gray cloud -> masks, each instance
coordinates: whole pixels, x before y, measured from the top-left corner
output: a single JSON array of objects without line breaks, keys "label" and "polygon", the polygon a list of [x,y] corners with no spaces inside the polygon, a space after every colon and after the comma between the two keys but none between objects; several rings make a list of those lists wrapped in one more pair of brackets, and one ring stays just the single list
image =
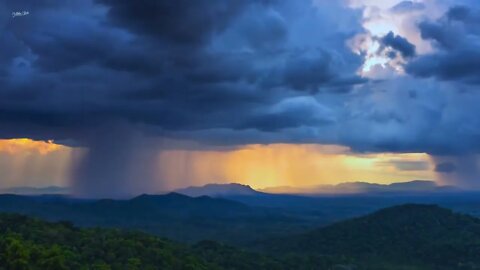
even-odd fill
[{"label": "gray cloud", "polygon": [[480,69],[480,49],[478,40],[480,39],[480,21],[478,18],[480,11],[474,8],[463,6],[456,6],[449,9],[445,15],[437,21],[433,22],[429,21],[424,21],[419,24],[419,28],[423,39],[432,41],[434,45],[438,47],[437,51],[431,54],[422,56],[409,63],[406,69],[410,74],[420,77],[435,77],[442,80],[457,80],[465,83],[476,84],[480,83],[480,77],[478,76]]},{"label": "gray cloud", "polygon": [[396,169],[403,171],[424,171],[429,170],[429,166],[430,167],[428,162],[416,161],[395,161],[391,162],[393,163]]},{"label": "gray cloud", "polygon": [[448,184],[452,184],[460,186],[466,188],[473,188],[478,189],[480,186],[480,174],[479,159],[477,155],[473,154],[466,154],[458,156],[434,156],[433,158],[437,165],[435,171],[439,174],[440,180]]},{"label": "gray cloud", "polygon": [[389,47],[397,51],[405,58],[414,57],[416,54],[416,50],[415,46],[406,39],[400,36],[401,35],[396,35],[392,32],[389,32],[389,33],[382,38],[381,37],[381,42],[385,47]]},{"label": "gray cloud", "polygon": [[396,170],[403,171],[427,171],[430,169],[430,165],[428,161],[407,160],[396,159],[392,159],[390,160],[377,162],[377,165],[382,166],[394,167]]},{"label": "gray cloud", "polygon": [[[315,40],[296,33],[308,30],[312,23],[325,28],[324,35],[339,34],[336,30],[323,25],[330,22],[308,1],[281,3],[273,1],[240,1],[227,5],[222,1],[197,1],[193,4],[183,1],[173,4],[167,1],[150,2],[112,1],[85,2],[75,1],[69,4],[52,1],[49,5],[36,6],[30,17],[10,20],[2,37],[5,41],[2,60],[7,68],[0,80],[7,86],[0,91],[3,124],[33,127],[28,130],[24,129],[18,136],[27,135],[40,139],[75,137],[79,130],[114,121],[122,121],[153,125],[166,130],[218,128],[241,128],[272,129],[260,124],[269,122],[252,119],[277,117],[278,127],[316,125],[315,117],[301,118],[287,112],[272,112],[268,108],[286,99],[317,92],[346,93],[355,85],[366,82],[354,74],[362,59],[350,52],[344,43],[352,34],[361,30],[359,25],[352,24],[350,32],[327,40],[321,35]],[[329,4],[328,8],[339,9],[357,16],[356,11]],[[32,9],[34,2],[24,1],[21,9]],[[303,18],[291,26],[287,22],[303,13]],[[4,9],[13,9],[13,2],[2,5]],[[77,15],[71,15],[74,8],[79,8]],[[13,128],[6,132],[15,133]]]},{"label": "gray cloud", "polygon": [[424,4],[420,2],[408,1],[402,1],[391,8],[390,10],[395,13],[404,13],[421,10],[425,9],[425,5]]}]

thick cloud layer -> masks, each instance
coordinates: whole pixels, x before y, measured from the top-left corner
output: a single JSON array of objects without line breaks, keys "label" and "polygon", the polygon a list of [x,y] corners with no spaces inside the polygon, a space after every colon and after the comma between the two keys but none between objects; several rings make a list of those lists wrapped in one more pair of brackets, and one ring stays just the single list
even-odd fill
[{"label": "thick cloud layer", "polygon": [[[366,55],[352,50],[352,39],[365,33],[365,9],[348,7],[347,1],[277,1],[273,0],[241,1],[202,0],[194,1],[131,1],[89,0],[13,1],[0,2],[0,138],[25,137],[43,140],[51,139],[70,145],[82,145],[90,149],[88,158],[80,162],[76,177],[92,179],[79,185],[77,189],[86,194],[97,179],[123,179],[119,193],[129,189],[129,176],[138,169],[134,168],[104,176],[96,166],[106,159],[105,167],[129,167],[121,165],[134,163],[133,155],[145,159],[144,147],[132,142],[165,138],[194,141],[207,148],[219,145],[233,147],[250,143],[313,143],[345,145],[358,152],[424,152],[434,155],[474,155],[480,152],[480,124],[477,118],[480,95],[476,90],[479,80],[480,63],[478,2],[464,1],[465,6],[454,6],[448,1],[438,1],[439,5],[447,5],[447,11],[440,19],[419,21],[417,30],[422,40],[432,44],[432,49],[426,54],[417,52],[415,42],[391,29],[383,35],[379,50],[389,49],[389,57],[396,58],[396,51],[402,56],[400,64],[408,74],[396,73],[390,80],[376,81],[360,74]],[[404,16],[427,9],[420,1],[398,1],[388,9],[395,16]],[[28,16],[12,17],[11,11],[29,11]]]},{"label": "thick cloud layer", "polygon": [[[82,140],[81,131],[113,121],[122,121],[146,125],[167,135],[171,131],[201,130],[214,128],[270,130],[328,123],[330,116],[302,116],[296,112],[309,112],[324,107],[318,99],[310,101],[312,109],[298,108],[296,97],[309,96],[313,93],[347,93],[355,86],[365,81],[355,73],[362,59],[350,52],[345,43],[351,35],[362,30],[353,20],[342,22],[326,17],[328,11],[308,1],[277,3],[273,1],[236,1],[227,4],[223,1],[178,1],[174,4],[169,1],[70,1],[68,5],[61,1],[52,1],[50,5],[38,6],[27,2],[22,5],[7,2],[1,10],[29,9],[35,7],[29,16],[8,19],[2,37],[2,53],[3,69],[1,97],[2,123],[13,127],[2,131],[2,137],[25,136],[41,139],[69,139]],[[354,19],[358,12],[328,3],[327,8],[350,13]],[[340,25],[345,28],[343,32],[336,31]],[[281,108],[282,104],[288,104],[288,108]]]},{"label": "thick cloud layer", "polygon": [[472,84],[480,84],[480,9],[466,6],[455,6],[450,8],[444,16],[436,21],[424,21],[419,24],[420,33],[423,39],[431,40],[437,49],[434,53],[420,57],[407,66],[408,72],[415,76],[424,77],[435,77],[441,80],[450,80],[461,81]]}]

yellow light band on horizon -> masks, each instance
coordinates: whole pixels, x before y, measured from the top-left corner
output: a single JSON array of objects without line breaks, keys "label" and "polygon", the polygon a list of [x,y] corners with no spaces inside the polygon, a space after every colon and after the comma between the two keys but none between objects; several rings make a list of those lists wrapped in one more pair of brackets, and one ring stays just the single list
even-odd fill
[{"label": "yellow light band on horizon", "polygon": [[167,183],[172,183],[170,189],[178,186],[197,185],[212,183],[238,182],[251,185],[256,188],[262,188],[274,186],[302,186],[328,184],[353,181],[364,181],[380,183],[387,183],[417,179],[435,179],[432,170],[410,170],[406,171],[398,170],[392,162],[405,161],[414,161],[431,163],[428,154],[371,154],[361,155],[350,153],[347,148],[341,146],[277,144],[271,145],[251,145],[232,151],[193,151],[175,150],[162,152],[160,156],[160,179],[168,179]]},{"label": "yellow light band on horizon", "polygon": [[[201,185],[209,183],[226,183],[235,182],[250,185],[255,188],[262,188],[276,186],[292,186],[296,187],[313,185],[330,184],[353,181],[365,181],[379,183],[387,183],[417,179],[435,179],[432,169],[424,170],[400,170],[394,166],[394,162],[403,161],[413,161],[430,162],[430,156],[421,153],[405,154],[386,153],[376,154],[359,154],[351,153],[347,147],[332,145],[294,144],[271,144],[269,145],[248,145],[232,150],[225,151],[211,150],[164,150],[159,153],[158,168],[158,175],[151,181],[158,181],[158,187],[173,189],[193,185]],[[3,183],[1,187],[8,186],[29,185],[33,186],[58,185],[69,185],[69,176],[73,161],[72,157],[74,149],[48,141],[35,141],[28,139],[0,140],[0,163]]]}]

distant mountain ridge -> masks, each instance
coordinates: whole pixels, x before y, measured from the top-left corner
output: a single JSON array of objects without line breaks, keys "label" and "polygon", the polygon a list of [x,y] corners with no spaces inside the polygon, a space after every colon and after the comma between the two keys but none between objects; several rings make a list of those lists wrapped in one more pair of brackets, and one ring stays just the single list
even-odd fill
[{"label": "distant mountain ridge", "polygon": [[407,182],[401,182],[389,184],[380,184],[364,182],[347,182],[334,185],[323,185],[307,187],[299,187],[301,188],[287,186],[266,188],[259,191],[267,193],[292,194],[352,194],[375,193],[394,193],[417,192],[431,192],[454,191],[458,189],[453,186],[442,186],[433,181],[425,180],[414,180]]},{"label": "distant mountain ridge", "polygon": [[202,186],[195,186],[174,190],[177,193],[193,197],[205,196],[218,197],[249,196],[272,194],[287,194],[310,195],[335,195],[370,194],[393,193],[430,193],[455,191],[460,190],[453,186],[442,186],[433,181],[427,180],[413,180],[413,181],[393,183],[389,184],[382,184],[363,182],[348,182],[331,185],[323,185],[304,187],[297,187],[285,186],[273,187],[256,190],[249,186],[237,183],[221,184],[209,184]]},{"label": "distant mountain ridge", "polygon": [[230,183],[228,184],[209,184],[202,186],[193,186],[185,188],[175,190],[174,192],[192,197],[207,196],[216,197],[244,195],[258,195],[262,193],[255,190],[248,185],[246,185],[235,183]]},{"label": "distant mountain ridge", "polygon": [[[214,183],[201,186],[192,186],[175,190],[172,192],[193,197],[207,196],[214,197],[246,196],[263,195],[266,193],[277,194],[302,194],[306,195],[339,194],[385,193],[400,192],[431,192],[454,191],[459,189],[453,186],[442,186],[433,181],[425,180],[414,180],[407,182],[400,182],[388,184],[380,184],[364,182],[348,182],[331,185],[323,185],[300,187],[284,186],[270,187],[257,190],[248,185],[236,183],[218,184]],[[70,193],[70,189],[66,187],[55,186],[39,187],[34,187],[20,186],[0,189],[0,194],[37,195],[66,195]]]}]

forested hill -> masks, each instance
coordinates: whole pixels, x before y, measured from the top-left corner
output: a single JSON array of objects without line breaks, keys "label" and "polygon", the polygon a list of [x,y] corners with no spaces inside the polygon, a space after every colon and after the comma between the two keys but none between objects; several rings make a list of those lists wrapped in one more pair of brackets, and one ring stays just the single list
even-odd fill
[{"label": "forested hill", "polygon": [[232,248],[213,242],[202,242],[192,247],[179,244],[142,233],[121,231],[116,229],[77,229],[67,222],[50,223],[15,214],[0,214],[0,270],[40,270],[94,269],[98,270],[117,269],[121,270],[150,269],[201,269],[282,269],[274,260],[266,257]]},{"label": "forested hill", "polygon": [[32,196],[0,195],[0,212],[16,213],[39,218],[50,221],[68,220],[80,227],[111,227],[138,230],[178,241],[193,243],[203,240],[214,240],[231,243],[249,243],[261,237],[282,235],[286,232],[298,232],[306,226],[310,229],[317,225],[312,222],[306,225],[303,218],[290,217],[281,211],[257,207],[251,207],[235,201],[219,198],[213,198],[205,196],[194,198],[175,193],[161,195],[143,195],[127,200],[112,200],[108,199],[96,200],[84,200],[58,196]]},{"label": "forested hill", "polygon": [[384,209],[366,216],[345,221],[307,233],[288,236],[263,242],[256,247],[257,252],[244,250],[211,241],[203,241],[193,245],[180,244],[143,233],[123,231],[116,229],[78,229],[68,222],[51,223],[15,214],[0,214],[0,270],[73,269],[232,269],[360,269],[429,269],[433,270],[462,269],[480,269],[480,220],[469,216],[454,213],[449,210],[430,205],[403,205]]},{"label": "forested hill", "polygon": [[354,265],[380,265],[384,263],[390,267],[403,265],[407,267],[420,267],[415,269],[480,269],[480,219],[466,215],[454,213],[450,210],[433,205],[424,205],[408,204],[383,209],[369,215],[344,221],[307,233],[275,240],[264,243],[264,249],[277,253],[291,253],[350,258]]}]

